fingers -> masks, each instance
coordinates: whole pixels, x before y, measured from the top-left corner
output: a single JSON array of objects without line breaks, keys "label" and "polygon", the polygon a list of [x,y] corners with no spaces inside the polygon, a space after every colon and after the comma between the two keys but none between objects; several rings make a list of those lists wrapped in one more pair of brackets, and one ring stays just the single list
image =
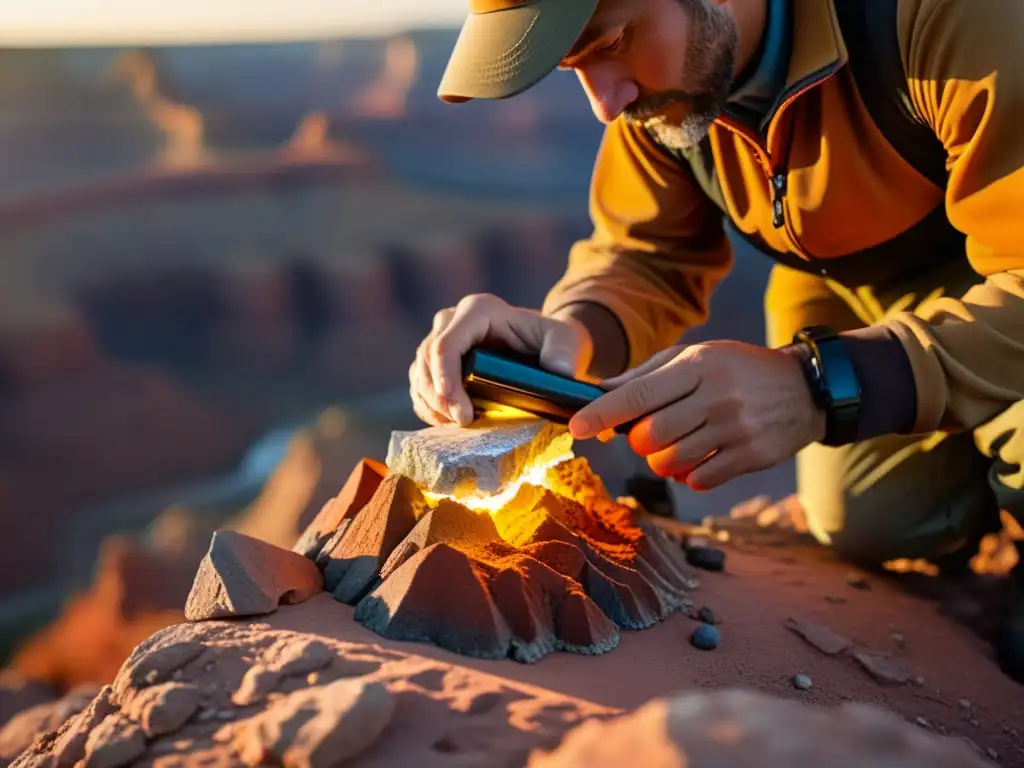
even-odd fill
[{"label": "fingers", "polygon": [[435,316],[434,325],[416,357],[423,360],[416,372],[416,389],[425,405],[433,412],[465,426],[473,421],[473,407],[462,383],[462,359],[473,346],[486,342],[502,345],[521,353],[536,353],[541,347],[548,322],[538,313],[512,307],[499,298],[489,294],[474,294],[465,298],[454,308],[442,310]]},{"label": "fingers", "polygon": [[674,346],[657,353],[640,365],[617,376],[604,380],[601,384],[608,389],[614,389],[638,377],[653,371],[666,364],[679,354],[682,349],[678,346]]},{"label": "fingers", "polygon": [[435,315],[431,332],[419,345],[410,376],[414,393],[433,416],[442,419],[441,424],[453,421],[452,406],[449,398],[440,393],[430,366],[430,350],[433,339],[449,325],[454,314],[454,309],[442,309]]},{"label": "fingers", "polygon": [[558,322],[550,324],[544,336],[540,351],[539,360],[541,367],[568,377],[578,377],[583,375],[589,367],[593,351],[592,342],[585,330],[568,322]]},{"label": "fingers", "polygon": [[423,421],[432,425],[441,425],[452,421],[446,414],[438,411],[426,402],[423,395],[424,392],[432,391],[430,387],[423,384],[423,375],[421,371],[423,358],[418,354],[409,369],[410,387],[410,397],[414,412]]},{"label": "fingers", "polygon": [[706,426],[696,430],[677,442],[662,450],[647,456],[647,463],[653,472],[662,477],[677,479],[681,482],[714,452],[720,449],[724,443],[723,433],[716,426]]},{"label": "fingers", "polygon": [[671,404],[640,420],[629,433],[627,439],[632,450],[639,455],[646,457],[662,451],[708,424],[709,418],[707,387],[700,387],[688,396]]},{"label": "fingers", "polygon": [[683,362],[670,362],[646,374],[637,376],[593,401],[575,414],[568,425],[575,439],[586,439],[606,430],[649,414],[691,394],[701,382],[696,369]]},{"label": "fingers", "polygon": [[691,471],[684,482],[694,491],[709,491],[722,485],[738,475],[743,474],[749,471],[741,452],[733,448],[725,448],[712,456]]}]

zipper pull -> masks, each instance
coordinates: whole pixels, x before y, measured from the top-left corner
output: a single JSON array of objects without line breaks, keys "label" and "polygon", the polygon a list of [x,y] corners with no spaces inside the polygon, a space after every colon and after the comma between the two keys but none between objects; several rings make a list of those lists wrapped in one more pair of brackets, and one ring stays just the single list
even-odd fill
[{"label": "zipper pull", "polygon": [[783,203],[787,188],[787,178],[784,172],[774,173],[771,179],[773,224],[776,229],[782,228],[785,224],[784,206]]}]

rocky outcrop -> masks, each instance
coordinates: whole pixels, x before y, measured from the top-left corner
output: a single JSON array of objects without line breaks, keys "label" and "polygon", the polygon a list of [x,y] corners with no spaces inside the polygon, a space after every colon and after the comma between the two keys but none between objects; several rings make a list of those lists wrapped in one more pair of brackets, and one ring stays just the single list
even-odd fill
[{"label": "rocky outcrop", "polygon": [[898,765],[902,768],[982,768],[989,764],[962,740],[932,735],[879,707],[849,702],[829,709],[744,690],[690,693],[654,700],[629,715],[607,722],[588,722],[570,732],[556,751],[533,755],[528,768],[609,768],[627,765],[662,766],[691,766],[695,768],[787,768],[798,765],[861,768],[865,766]]},{"label": "rocky outcrop", "polygon": [[[382,764],[410,765],[448,753],[458,753],[472,764],[524,764],[533,747],[553,747],[569,726],[585,717],[607,717],[615,711],[530,686],[524,686],[406,652],[344,638],[351,622],[344,609],[325,594],[306,603],[282,608],[278,614],[255,623],[214,621],[172,626],[143,641],[122,666],[113,684],[104,687],[83,709],[45,732],[15,760],[14,766],[72,766],[76,764],[116,766],[158,763],[273,765],[330,768],[364,757]],[[302,632],[272,626],[279,621],[305,624]],[[514,710],[522,724],[514,725],[507,714]]]},{"label": "rocky outcrop", "polygon": [[[468,656],[533,662],[556,650],[587,654],[605,653],[618,645],[620,628],[645,630],[678,609],[693,610],[686,593],[697,585],[687,572],[681,551],[656,528],[640,528],[633,510],[613,501],[583,459],[574,459],[549,470],[549,485],[561,493],[527,484],[495,515],[473,510],[447,497],[430,504],[416,483],[403,474],[379,474],[368,461],[357,466],[341,494],[324,509],[295,547],[324,571],[324,587],[336,600],[355,606],[354,619],[387,638],[430,643]],[[235,578],[214,568],[199,574],[192,595]],[[359,497],[368,498],[357,510]]]}]

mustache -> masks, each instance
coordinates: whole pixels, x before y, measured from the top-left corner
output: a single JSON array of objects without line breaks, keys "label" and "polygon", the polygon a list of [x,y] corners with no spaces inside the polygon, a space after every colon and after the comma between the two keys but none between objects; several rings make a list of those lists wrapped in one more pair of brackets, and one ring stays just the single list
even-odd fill
[{"label": "mustache", "polygon": [[688,104],[692,111],[703,111],[714,102],[713,95],[705,93],[695,93],[679,89],[640,96],[623,110],[626,117],[631,120],[640,122],[656,117],[669,108],[682,104]]}]

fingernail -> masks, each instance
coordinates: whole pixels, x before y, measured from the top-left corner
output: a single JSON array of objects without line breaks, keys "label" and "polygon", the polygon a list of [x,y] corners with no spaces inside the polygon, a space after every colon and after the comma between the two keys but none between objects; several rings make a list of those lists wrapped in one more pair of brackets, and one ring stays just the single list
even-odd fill
[{"label": "fingernail", "polygon": [[445,376],[440,376],[437,382],[437,390],[438,394],[444,397],[448,396],[451,391],[451,381]]},{"label": "fingernail", "polygon": [[452,412],[455,420],[461,425],[466,425],[472,421],[472,417],[463,404],[458,402],[452,406]]},{"label": "fingernail", "polygon": [[577,415],[572,418],[569,423],[569,430],[573,437],[577,439],[584,439],[590,436],[592,430],[592,426],[588,419]]},{"label": "fingernail", "polygon": [[547,364],[548,369],[555,373],[570,377],[574,375],[573,365],[571,359],[567,356],[557,356],[550,359]]}]

